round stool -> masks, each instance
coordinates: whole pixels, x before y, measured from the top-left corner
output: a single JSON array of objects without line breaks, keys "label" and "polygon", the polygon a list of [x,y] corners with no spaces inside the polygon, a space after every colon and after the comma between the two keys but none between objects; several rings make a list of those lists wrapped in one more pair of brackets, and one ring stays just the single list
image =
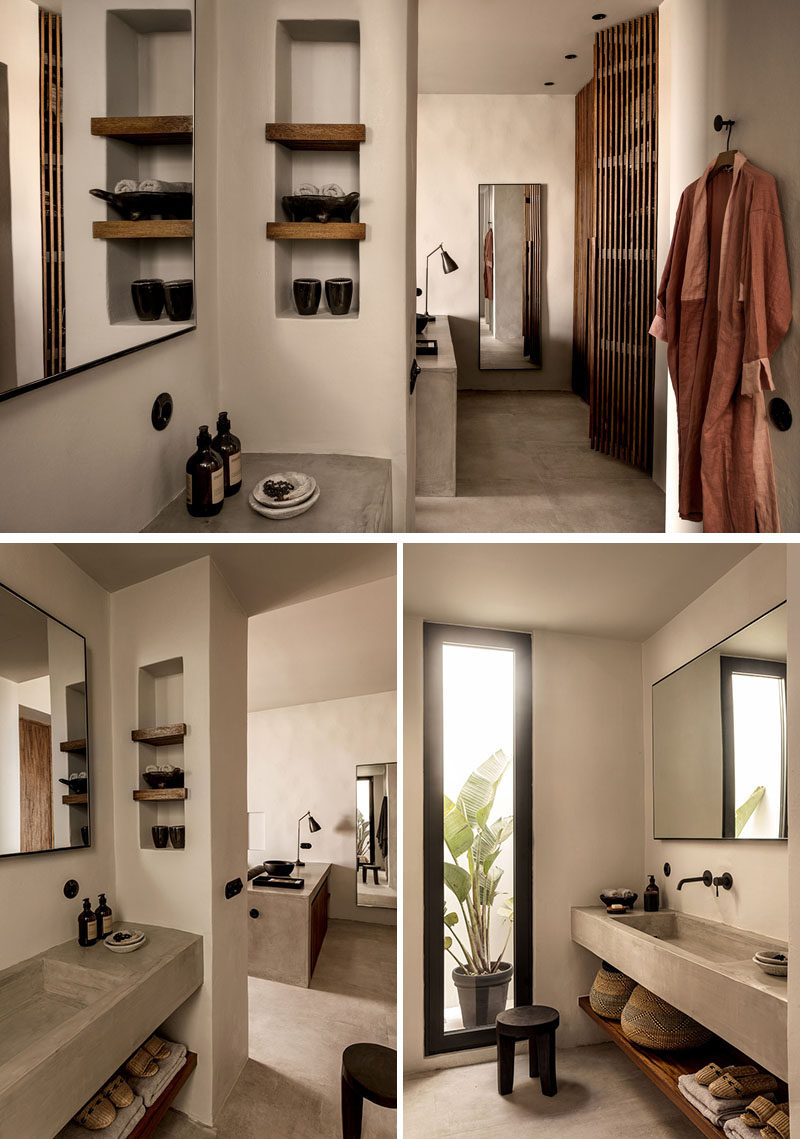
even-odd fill
[{"label": "round stool", "polygon": [[359,1043],[348,1046],[343,1052],[341,1082],[342,1112],[342,1139],[361,1139],[363,1100],[367,1099],[383,1107],[397,1109],[397,1052],[387,1047],[371,1043]]},{"label": "round stool", "polygon": [[531,1078],[540,1076],[542,1094],[549,1096],[557,1095],[555,1037],[560,1018],[557,1010],[547,1006],[523,1006],[508,1009],[498,1015],[496,1021],[498,1091],[500,1095],[508,1095],[513,1091],[515,1045],[517,1040],[529,1040],[529,1070]]}]

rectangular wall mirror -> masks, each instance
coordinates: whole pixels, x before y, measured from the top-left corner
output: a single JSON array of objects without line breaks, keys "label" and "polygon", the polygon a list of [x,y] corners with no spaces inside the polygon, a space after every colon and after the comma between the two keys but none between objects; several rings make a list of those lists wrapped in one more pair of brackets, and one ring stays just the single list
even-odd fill
[{"label": "rectangular wall mirror", "polygon": [[654,837],[660,839],[787,839],[787,793],[786,710],[787,608],[785,602],[653,685],[653,743]]},{"label": "rectangular wall mirror", "polygon": [[0,586],[0,856],[60,850],[90,845],[90,791],[85,638],[7,588]]},{"label": "rectangular wall mirror", "polygon": [[359,765],[356,770],[356,887],[357,905],[362,906],[397,909],[397,763],[380,764]]},{"label": "rectangular wall mirror", "polygon": [[479,188],[479,366],[480,370],[537,369],[542,368],[543,247],[542,210],[543,186],[539,184],[481,184]]},{"label": "rectangular wall mirror", "polygon": [[194,329],[194,132],[195,0],[127,0],[121,5],[87,0],[4,0],[0,6],[0,401]]}]

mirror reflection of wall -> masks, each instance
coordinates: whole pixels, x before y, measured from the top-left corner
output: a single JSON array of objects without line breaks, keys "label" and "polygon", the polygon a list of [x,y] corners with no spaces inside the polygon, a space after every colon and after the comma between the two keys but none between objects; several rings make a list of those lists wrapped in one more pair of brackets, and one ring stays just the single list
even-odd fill
[{"label": "mirror reflection of wall", "polygon": [[62,849],[89,845],[89,794],[85,652],[84,638],[4,588],[0,586],[0,856]]},{"label": "mirror reflection of wall", "polygon": [[786,604],[782,604],[657,683],[653,688],[654,838],[781,839],[787,838],[786,767],[786,675],[787,641]]},{"label": "mirror reflection of wall", "polygon": [[479,188],[479,264],[481,301],[479,311],[479,367],[483,370],[542,368],[542,186],[538,184],[482,184]]},{"label": "mirror reflection of wall", "polygon": [[356,768],[356,891],[357,905],[397,909],[397,763],[360,765]]}]

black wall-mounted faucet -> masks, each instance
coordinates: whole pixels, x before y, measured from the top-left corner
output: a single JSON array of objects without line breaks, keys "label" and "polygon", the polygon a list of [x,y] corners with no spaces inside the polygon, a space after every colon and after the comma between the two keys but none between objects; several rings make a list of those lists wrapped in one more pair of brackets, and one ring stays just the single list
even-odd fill
[{"label": "black wall-mounted faucet", "polygon": [[725,872],[720,876],[713,878],[713,884],[716,889],[716,896],[719,897],[719,889],[721,885],[724,890],[730,890],[733,884],[733,880],[732,876],[729,872]]},{"label": "black wall-mounted faucet", "polygon": [[684,884],[694,882],[702,882],[707,887],[712,887],[713,877],[711,870],[705,870],[701,876],[684,878],[680,880],[677,886],[677,890],[680,891]]}]

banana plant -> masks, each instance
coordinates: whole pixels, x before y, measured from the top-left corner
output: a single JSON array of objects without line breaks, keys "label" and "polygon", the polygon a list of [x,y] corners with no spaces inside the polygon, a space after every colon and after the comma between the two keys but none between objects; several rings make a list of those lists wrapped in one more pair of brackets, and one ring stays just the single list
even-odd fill
[{"label": "banana plant", "polygon": [[[493,962],[490,947],[491,917],[503,872],[496,864],[503,845],[513,834],[513,816],[500,816],[489,822],[498,788],[511,762],[502,750],[498,750],[472,772],[462,787],[455,802],[444,796],[444,841],[453,862],[444,862],[444,884],[456,900],[457,906],[451,909],[444,905],[445,948],[467,974],[476,975],[495,973],[501,964],[510,936],[513,919],[513,898],[507,898],[497,915],[507,921],[509,926],[503,949]],[[459,959],[456,944],[464,959]],[[467,865],[460,864],[463,857]]]}]

